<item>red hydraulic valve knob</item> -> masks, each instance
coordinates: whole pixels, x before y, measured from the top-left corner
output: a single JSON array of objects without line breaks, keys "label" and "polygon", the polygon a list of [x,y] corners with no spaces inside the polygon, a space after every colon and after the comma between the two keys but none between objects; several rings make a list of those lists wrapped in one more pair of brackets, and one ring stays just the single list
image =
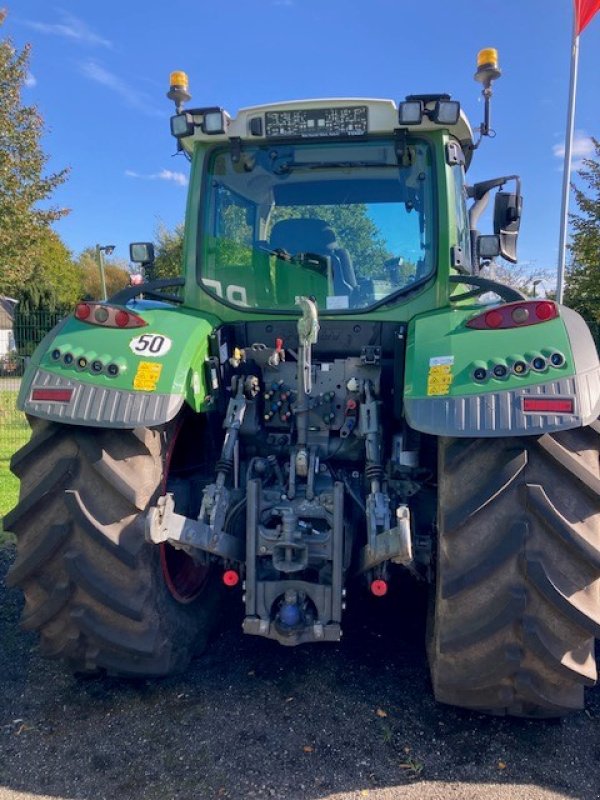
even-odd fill
[{"label": "red hydraulic valve knob", "polygon": [[240,577],[238,572],[234,570],[229,569],[224,572],[222,578],[224,585],[230,588],[235,587],[239,582]]},{"label": "red hydraulic valve knob", "polygon": [[370,587],[371,592],[374,596],[378,597],[382,597],[386,595],[388,590],[388,585],[386,581],[382,579],[376,579],[371,582]]}]

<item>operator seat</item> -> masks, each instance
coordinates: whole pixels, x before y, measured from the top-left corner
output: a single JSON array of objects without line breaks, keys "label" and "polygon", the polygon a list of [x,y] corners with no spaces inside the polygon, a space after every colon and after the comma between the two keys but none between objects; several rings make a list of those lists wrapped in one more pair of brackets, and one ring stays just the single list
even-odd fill
[{"label": "operator seat", "polygon": [[272,228],[269,245],[272,250],[283,249],[292,255],[299,253],[313,253],[331,258],[333,277],[333,287],[336,295],[348,295],[357,285],[356,279],[350,255],[347,250],[337,243],[335,233],[326,221],[316,218],[297,218],[278,221]]}]

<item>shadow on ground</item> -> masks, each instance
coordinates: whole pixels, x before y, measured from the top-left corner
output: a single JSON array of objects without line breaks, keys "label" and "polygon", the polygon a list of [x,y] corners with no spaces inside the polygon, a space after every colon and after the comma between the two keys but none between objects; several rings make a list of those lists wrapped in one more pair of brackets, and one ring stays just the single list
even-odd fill
[{"label": "shadow on ground", "polygon": [[[351,609],[342,644],[287,648],[241,634],[236,623],[227,627],[204,656],[184,676],[158,682],[128,683],[109,679],[80,681],[70,676],[61,664],[40,660],[34,638],[17,629],[21,603],[19,593],[6,590],[1,582],[0,601],[0,797],[17,798],[26,794],[78,799],[259,798],[305,799],[370,797],[537,798],[595,798],[600,796],[600,690],[588,691],[586,711],[560,722],[533,722],[485,717],[434,704],[423,647],[424,597],[411,594],[372,602],[366,610]],[[12,556],[7,550],[0,552],[0,582]]]}]

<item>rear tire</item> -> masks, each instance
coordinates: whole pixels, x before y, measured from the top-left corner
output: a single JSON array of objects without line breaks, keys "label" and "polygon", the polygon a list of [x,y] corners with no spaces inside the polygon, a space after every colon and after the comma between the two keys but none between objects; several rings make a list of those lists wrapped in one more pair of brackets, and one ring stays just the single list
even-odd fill
[{"label": "rear tire", "polygon": [[169,590],[162,573],[160,548],[145,541],[145,511],[163,491],[163,478],[177,427],[175,421],[160,429],[110,430],[74,427],[32,419],[32,439],[12,458],[11,469],[21,480],[20,501],[3,523],[17,535],[17,558],[6,579],[9,586],[21,586],[26,599],[21,626],[39,632],[42,655],[65,659],[76,672],[102,671],[121,676],[162,676],[184,669],[193,655],[204,648],[216,618],[220,595],[214,570],[208,571],[202,590],[180,603]]},{"label": "rear tire", "polygon": [[594,685],[597,679],[593,637],[600,637],[600,474],[598,425],[535,438],[493,439],[441,439],[439,443],[438,555],[435,605],[430,616],[428,651],[435,696],[441,702],[499,714],[529,717],[557,717],[584,707],[584,687]]}]

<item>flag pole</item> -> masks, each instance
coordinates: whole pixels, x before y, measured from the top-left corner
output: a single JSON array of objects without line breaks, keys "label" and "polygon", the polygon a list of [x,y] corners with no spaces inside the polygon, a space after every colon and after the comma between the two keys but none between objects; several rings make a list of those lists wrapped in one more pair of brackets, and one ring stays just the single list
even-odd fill
[{"label": "flag pole", "polygon": [[565,276],[566,252],[566,244],[568,229],[569,203],[571,168],[571,160],[575,112],[578,65],[579,46],[578,15],[574,14],[572,46],[568,108],[563,173],[562,199],[559,244],[557,286],[556,298],[559,303],[563,303]]}]

